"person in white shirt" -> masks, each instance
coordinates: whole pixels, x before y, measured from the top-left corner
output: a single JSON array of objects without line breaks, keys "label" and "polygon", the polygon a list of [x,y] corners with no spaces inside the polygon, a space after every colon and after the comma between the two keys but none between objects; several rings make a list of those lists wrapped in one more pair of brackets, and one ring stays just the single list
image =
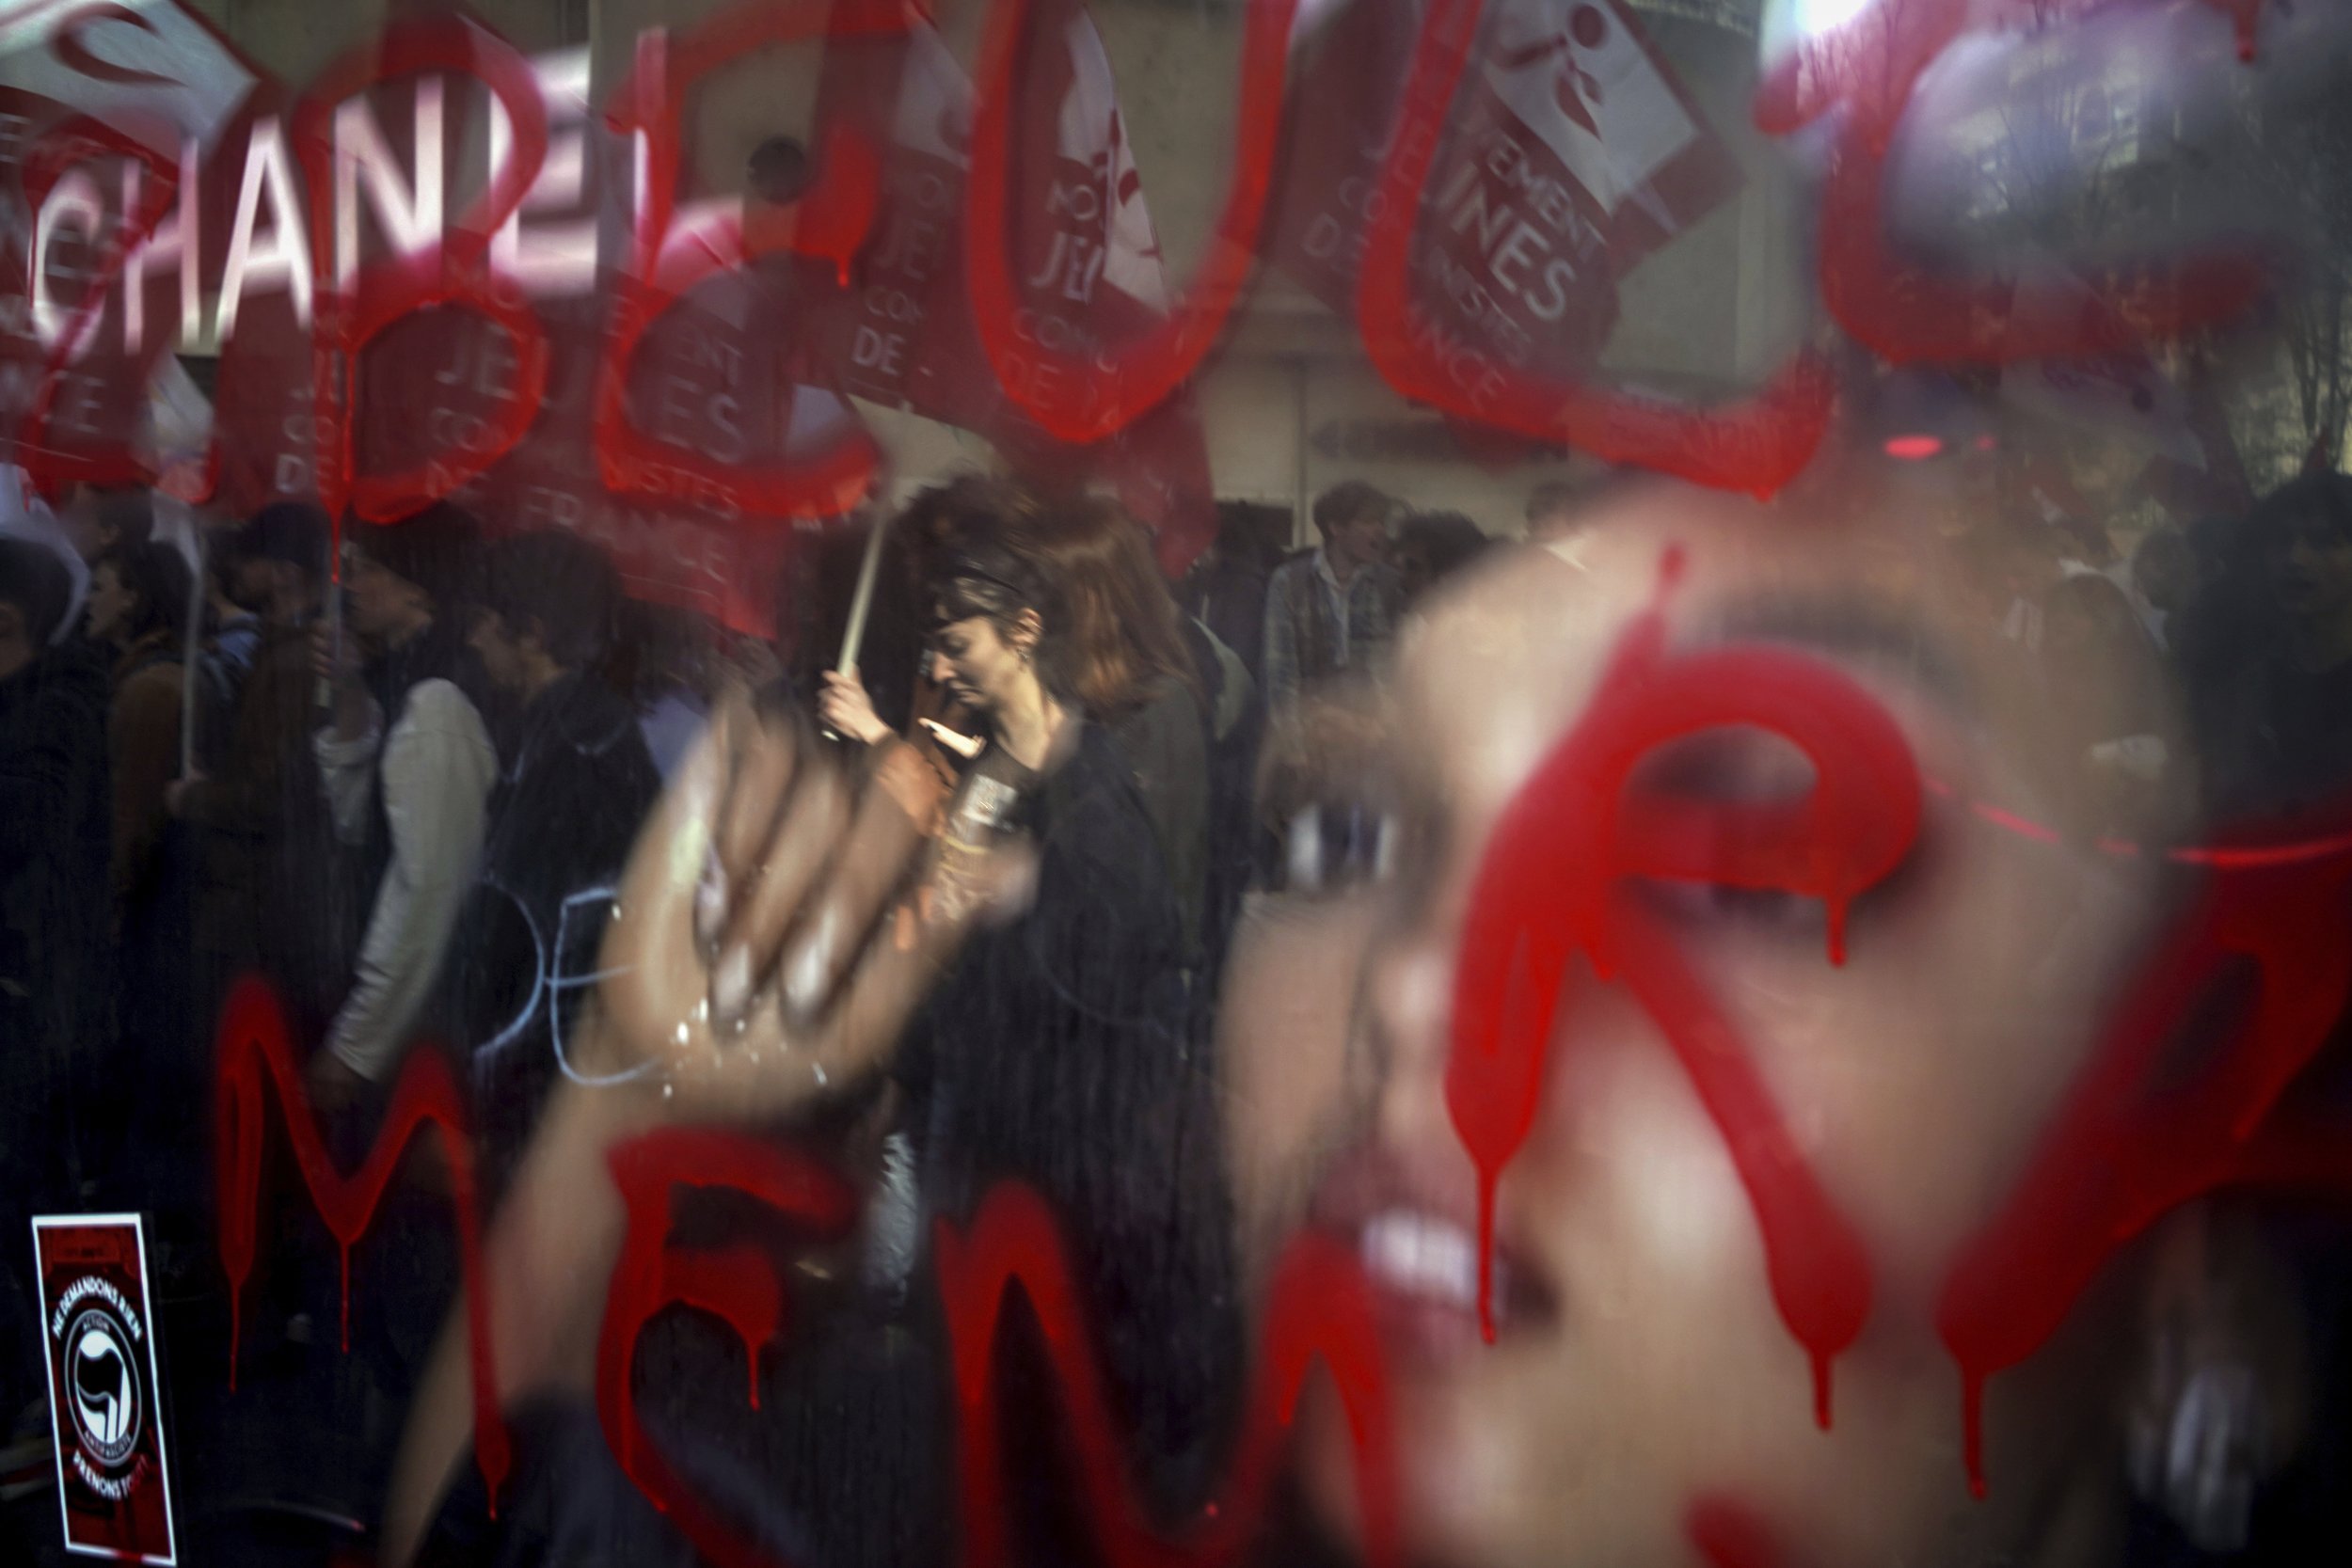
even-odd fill
[{"label": "person in white shirt", "polygon": [[409,1049],[426,1024],[447,946],[476,870],[499,763],[477,705],[459,681],[466,662],[465,584],[477,528],[461,509],[440,502],[398,524],[358,530],[346,551],[347,624],[341,638],[326,627],[317,634],[316,663],[332,694],[332,721],[312,740],[339,839],[363,848],[378,874],[354,981],[306,1075],[314,1104],[330,1115],[388,1093]]}]

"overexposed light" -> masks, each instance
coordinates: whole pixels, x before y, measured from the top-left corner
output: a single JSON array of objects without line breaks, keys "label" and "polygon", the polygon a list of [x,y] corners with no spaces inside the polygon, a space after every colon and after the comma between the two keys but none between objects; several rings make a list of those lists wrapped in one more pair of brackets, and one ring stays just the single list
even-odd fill
[{"label": "overexposed light", "polygon": [[1878,0],[1793,0],[1795,28],[1801,37],[1816,37],[1832,31],[1853,20]]},{"label": "overexposed light", "polygon": [[1759,64],[1769,71],[1803,42],[1831,33],[1858,18],[1880,0],[1765,0],[1757,25]]}]

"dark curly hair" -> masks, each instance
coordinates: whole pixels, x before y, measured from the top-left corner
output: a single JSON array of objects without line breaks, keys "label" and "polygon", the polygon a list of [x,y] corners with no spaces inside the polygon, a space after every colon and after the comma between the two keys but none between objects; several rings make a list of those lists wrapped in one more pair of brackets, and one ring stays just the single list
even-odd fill
[{"label": "dark curly hair", "polygon": [[168,543],[151,541],[135,546],[117,545],[103,552],[92,564],[92,570],[110,569],[135,600],[121,635],[125,643],[135,641],[160,629],[167,631],[175,644],[185,638],[194,575],[179,550]]}]

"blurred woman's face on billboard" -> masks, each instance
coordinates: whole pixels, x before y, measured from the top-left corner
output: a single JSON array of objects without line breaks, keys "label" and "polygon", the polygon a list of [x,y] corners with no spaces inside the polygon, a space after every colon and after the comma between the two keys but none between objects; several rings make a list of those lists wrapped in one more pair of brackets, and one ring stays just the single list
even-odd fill
[{"label": "blurred woman's face on billboard", "polygon": [[[1944,544],[1859,494],[1829,492],[1769,508],[1657,484],[1610,499],[1569,546],[1513,552],[1450,584],[1405,642],[1390,699],[1327,724],[1326,800],[1300,807],[1377,816],[1382,847],[1253,898],[1224,994],[1220,1042],[1243,1250],[1255,1278],[1301,1226],[1338,1232],[1373,1277],[1393,1386],[1406,1527],[1414,1557],[1455,1564],[1688,1563],[1692,1510],[1724,1496],[1754,1509],[1794,1563],[1990,1561],[2029,1537],[2098,1526],[2071,1513],[2077,1496],[2113,1496],[2110,1398],[2124,1353],[2110,1323],[2121,1290],[2096,1285],[2038,1357],[1994,1381],[1985,1418],[1997,1474],[1988,1500],[1972,1500],[1961,1454],[1961,1380],[1934,1334],[1935,1296],[1958,1247],[1988,1222],[2035,1147],[2160,912],[2146,863],[1996,825],[1969,801],[2063,827],[2088,736],[2074,732],[2146,673],[2092,654],[2069,672],[2084,700],[2054,705],[2010,667],[2017,657]],[[1818,1430],[1808,1357],[1776,1310],[1757,1220],[1720,1126],[1652,1016],[1577,957],[1560,998],[1531,1130],[1500,1179],[1494,1228],[1496,1338],[1479,1332],[1476,1170],[1449,1112],[1446,1077],[1464,921],[1483,857],[1533,771],[1587,716],[1629,623],[1659,608],[1668,652],[1768,644],[1839,673],[1898,726],[1929,786],[1908,857],[1852,905],[1843,965],[1830,963],[1820,900],[1704,882],[1652,881],[1636,889],[1756,1070],[1794,1148],[1866,1245],[1877,1291],[1863,1337],[1836,1361],[1834,1426]],[[1760,727],[1728,727],[1671,743],[1633,774],[1702,806],[1804,798],[1815,783],[1805,753]],[[1310,1418],[1303,1465],[1315,1511],[1344,1537],[1355,1529],[1349,1433],[1334,1401]],[[1678,583],[1661,587],[1669,551],[1685,562]]]}]

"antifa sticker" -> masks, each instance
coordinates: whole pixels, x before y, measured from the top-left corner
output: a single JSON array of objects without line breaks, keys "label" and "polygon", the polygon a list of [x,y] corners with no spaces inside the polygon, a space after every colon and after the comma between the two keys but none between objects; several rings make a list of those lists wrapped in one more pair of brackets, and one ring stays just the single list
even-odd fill
[{"label": "antifa sticker", "polygon": [[33,1222],[65,1544],[70,1552],[158,1564],[176,1562],[153,1323],[149,1305],[143,1231],[137,1215],[38,1216]]}]

